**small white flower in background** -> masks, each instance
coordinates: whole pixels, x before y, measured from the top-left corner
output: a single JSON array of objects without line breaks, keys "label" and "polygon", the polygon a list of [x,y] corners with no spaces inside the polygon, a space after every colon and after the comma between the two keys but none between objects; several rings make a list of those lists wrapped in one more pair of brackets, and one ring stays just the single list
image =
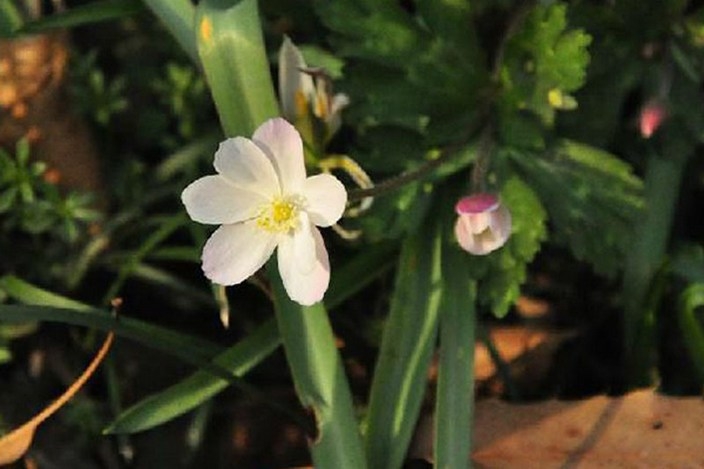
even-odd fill
[{"label": "small white flower in background", "polygon": [[326,124],[328,137],[332,136],[339,128],[341,124],[341,112],[349,103],[349,98],[343,94],[332,95],[330,78],[320,69],[309,69],[301,53],[288,37],[285,37],[279,53],[279,93],[283,116],[291,122],[296,123],[300,120],[305,118],[311,113]]},{"label": "small white flower in background", "polygon": [[501,204],[499,198],[495,195],[487,193],[480,193],[461,198],[454,207],[458,217],[455,227],[455,235],[461,247],[465,250],[476,255],[485,255],[499,248],[505,244],[511,233],[511,215],[507,208]]},{"label": "small white flower in background", "polygon": [[214,164],[217,174],[203,177],[190,184],[182,193],[182,200],[190,217],[200,223],[221,225],[206,242],[202,256],[202,267],[207,278],[220,285],[233,285],[242,282],[263,266],[277,248],[278,267],[286,290],[291,299],[303,305],[310,305],[321,300],[328,286],[330,275],[328,255],[320,233],[316,226],[327,227],[337,222],[345,209],[347,194],[341,182],[332,175],[322,174],[306,177],[302,143],[299,133],[284,119],[274,118],[261,125],[254,133],[251,140],[243,137],[230,138],[221,143],[215,155]]}]

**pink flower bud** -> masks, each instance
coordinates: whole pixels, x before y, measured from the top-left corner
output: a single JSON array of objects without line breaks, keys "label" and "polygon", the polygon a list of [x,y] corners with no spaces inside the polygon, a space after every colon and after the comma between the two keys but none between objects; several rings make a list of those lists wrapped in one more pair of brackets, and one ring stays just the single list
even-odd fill
[{"label": "pink flower bud", "polygon": [[662,124],[667,117],[667,110],[663,104],[657,101],[650,101],[641,109],[639,117],[639,127],[641,135],[646,139],[651,137],[654,133]]},{"label": "pink flower bud", "polygon": [[499,198],[495,195],[487,193],[480,193],[460,198],[455,207],[455,211],[459,215],[455,227],[455,235],[461,247],[465,250],[476,255],[485,255],[499,248],[505,244],[511,233],[511,215],[507,208],[501,204]]}]

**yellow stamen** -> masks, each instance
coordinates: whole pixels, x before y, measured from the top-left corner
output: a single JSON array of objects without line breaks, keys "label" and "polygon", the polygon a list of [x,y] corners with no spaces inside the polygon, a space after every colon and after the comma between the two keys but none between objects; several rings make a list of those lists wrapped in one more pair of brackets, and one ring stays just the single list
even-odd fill
[{"label": "yellow stamen", "polygon": [[294,198],[289,197],[287,198],[275,198],[269,203],[261,207],[258,214],[256,222],[258,227],[265,231],[277,233],[285,233],[297,229],[298,219],[299,205]]}]

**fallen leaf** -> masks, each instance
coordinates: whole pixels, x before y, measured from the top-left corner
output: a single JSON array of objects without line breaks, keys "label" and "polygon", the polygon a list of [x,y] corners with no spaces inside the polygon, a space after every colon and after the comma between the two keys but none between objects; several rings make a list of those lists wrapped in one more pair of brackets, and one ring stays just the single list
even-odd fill
[{"label": "fallen leaf", "polygon": [[35,432],[38,426],[69,401],[80,389],[95,371],[106,355],[110,347],[113,340],[113,332],[109,333],[99,351],[85,370],[63,394],[51,404],[30,420],[13,431],[0,438],[0,465],[10,464],[16,461],[23,456],[31,444]]},{"label": "fallen leaf", "polygon": [[653,390],[642,390],[617,398],[599,396],[579,401],[550,401],[526,405],[512,404],[493,399],[478,403],[475,413],[475,435],[473,461],[477,467],[496,469],[519,467],[523,469],[580,468],[606,467],[613,468],[685,468],[704,467],[704,445],[700,442],[704,429],[704,400],[698,397],[686,398],[670,397],[658,394]]},{"label": "fallen leaf", "polygon": [[[574,331],[556,331],[520,326],[502,326],[490,328],[489,334],[496,349],[504,362],[511,363],[531,353],[543,349],[547,352],[545,359],[548,363],[553,351],[566,339],[574,335]],[[496,366],[485,344],[478,341],[475,345],[474,367],[475,379],[480,382],[487,380],[496,374]]]}]

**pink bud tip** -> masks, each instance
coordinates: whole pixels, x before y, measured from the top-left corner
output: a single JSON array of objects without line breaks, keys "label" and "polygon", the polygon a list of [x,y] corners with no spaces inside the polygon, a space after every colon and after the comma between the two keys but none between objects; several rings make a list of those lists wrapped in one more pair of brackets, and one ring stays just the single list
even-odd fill
[{"label": "pink bud tip", "polygon": [[461,198],[455,205],[455,210],[458,215],[467,214],[475,214],[495,210],[499,204],[499,200],[496,195],[488,193],[480,193]]},{"label": "pink bud tip", "polygon": [[667,116],[667,112],[665,108],[662,104],[655,102],[650,102],[642,108],[639,118],[640,133],[645,138],[650,138],[659,127],[660,127]]}]

